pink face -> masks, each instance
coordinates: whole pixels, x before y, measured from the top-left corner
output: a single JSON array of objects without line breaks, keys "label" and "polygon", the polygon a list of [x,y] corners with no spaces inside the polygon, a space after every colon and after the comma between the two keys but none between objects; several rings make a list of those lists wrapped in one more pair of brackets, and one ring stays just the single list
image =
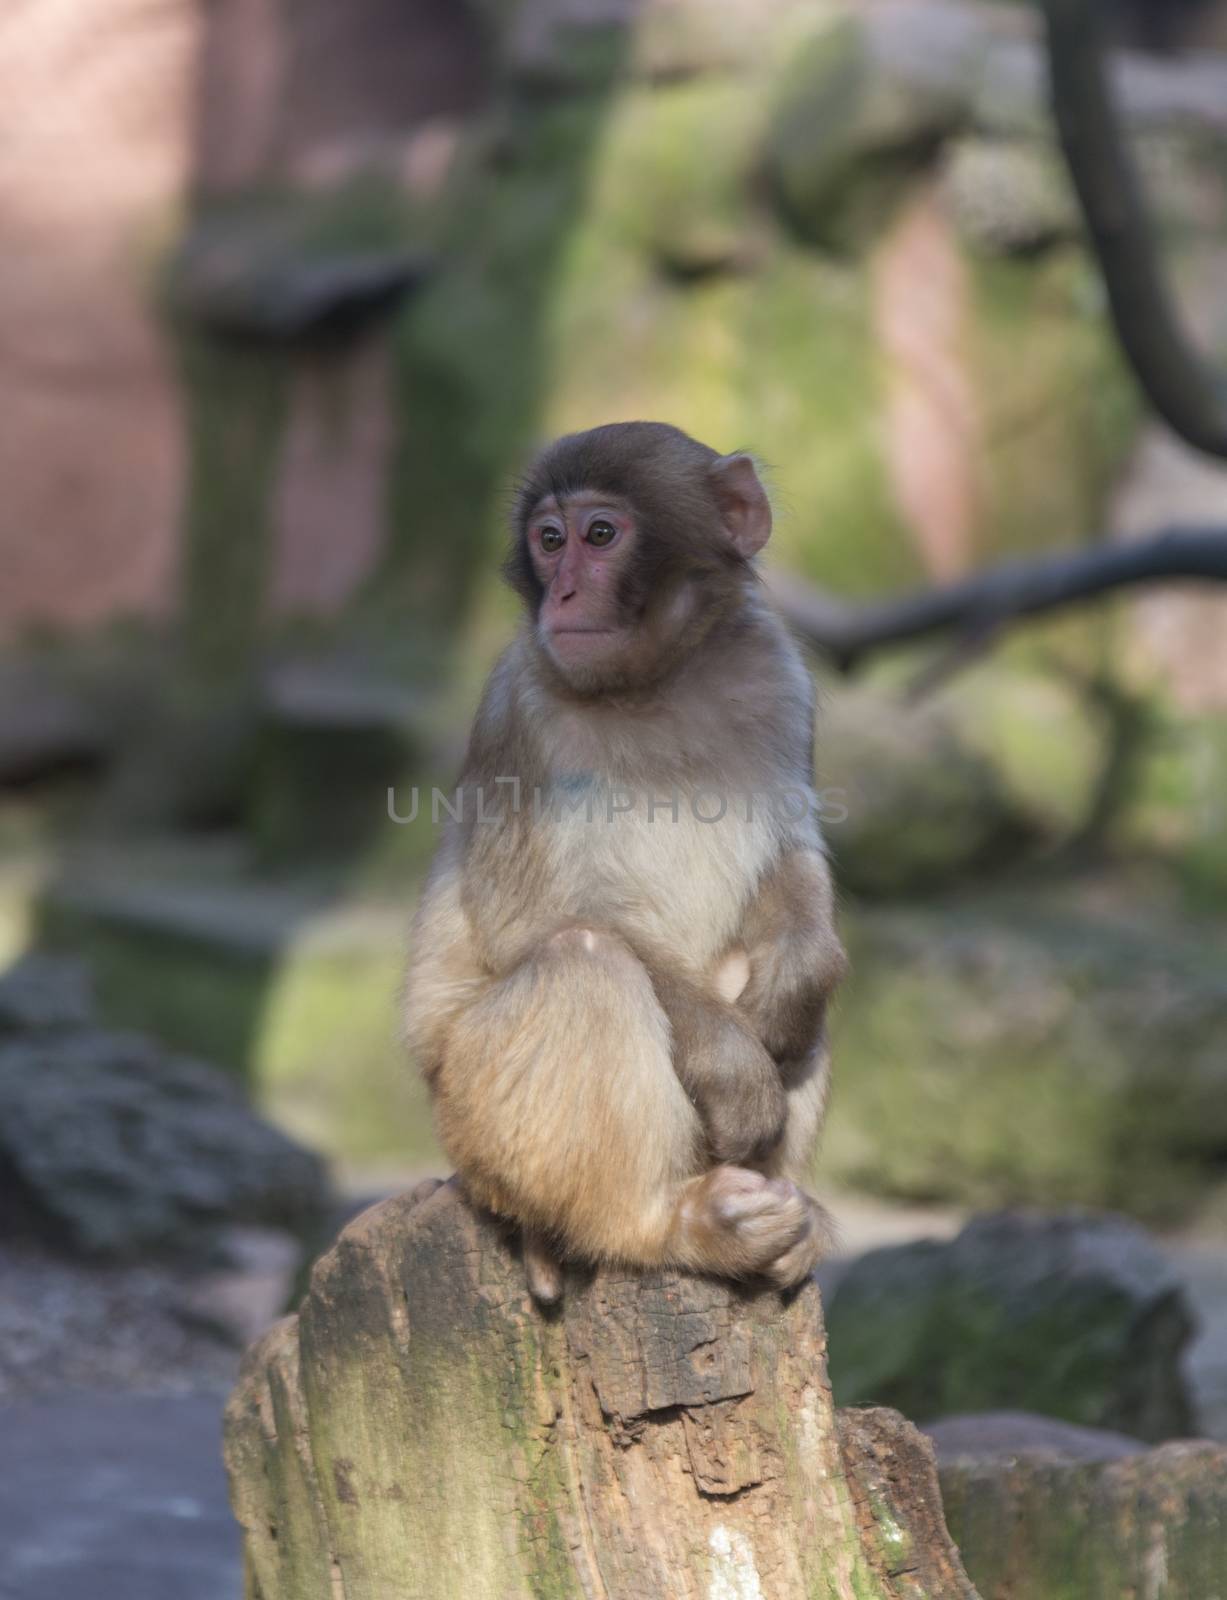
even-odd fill
[{"label": "pink face", "polygon": [[620,623],[617,593],[620,573],[637,535],[634,517],[619,501],[583,492],[568,497],[561,506],[552,495],[539,503],[528,523],[527,538],[531,560],[545,592],[536,623],[543,645],[563,670],[602,665],[618,655],[628,632]]}]

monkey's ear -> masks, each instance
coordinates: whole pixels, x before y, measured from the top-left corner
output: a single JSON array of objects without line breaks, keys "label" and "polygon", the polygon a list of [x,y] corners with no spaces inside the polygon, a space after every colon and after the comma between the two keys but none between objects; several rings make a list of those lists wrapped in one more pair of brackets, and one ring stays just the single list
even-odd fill
[{"label": "monkey's ear", "polygon": [[739,555],[748,560],[764,547],[771,533],[772,517],[770,502],[750,456],[740,452],[719,458],[711,467],[711,474],[721,509],[723,524],[731,542]]}]

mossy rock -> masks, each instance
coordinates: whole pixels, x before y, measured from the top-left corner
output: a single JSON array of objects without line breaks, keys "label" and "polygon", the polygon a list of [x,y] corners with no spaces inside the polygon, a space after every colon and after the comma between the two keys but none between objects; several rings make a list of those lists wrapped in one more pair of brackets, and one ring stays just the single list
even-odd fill
[{"label": "mossy rock", "polygon": [[997,140],[969,137],[955,141],[946,156],[943,175],[944,197],[961,236],[974,248],[992,255],[1029,256],[1080,237],[1082,225],[1076,197],[1057,147],[1037,141]]},{"label": "mossy rock", "polygon": [[796,0],[724,0],[715,8],[704,0],[620,0],[591,9],[588,15],[565,0],[520,0],[509,5],[480,0],[478,8],[489,28],[493,49],[508,80],[513,84],[546,89],[557,94],[580,94],[606,83],[612,70],[632,80],[674,82],[699,76],[737,73],[750,69],[764,50],[777,12],[786,14]]},{"label": "mossy rock", "polygon": [[921,1423],[946,1415],[1014,1408],[1156,1442],[1190,1434],[1194,1417],[1180,1359],[1194,1328],[1188,1301],[1160,1252],[1137,1225],[1119,1217],[1005,1213],[974,1218],[951,1243],[927,1240],[868,1252],[845,1270],[828,1302],[829,1363],[835,1395],[840,1404],[888,1404]]},{"label": "mossy rock", "polygon": [[83,956],[94,975],[100,1015],[108,1024],[147,1031],[173,1048],[209,1059],[239,1075],[255,1101],[279,1125],[311,1146],[358,1159],[394,1157],[401,1166],[438,1162],[424,1087],[399,1041],[397,1021],[408,907],[343,908],[311,878],[275,881],[251,877],[237,863],[212,863],[182,851],[173,858],[114,859],[109,868],[44,893],[35,936],[43,946]]},{"label": "mossy rock", "polygon": [[1020,1203],[1109,1205],[1143,1217],[1175,1219],[1195,1205],[1227,1152],[1227,1100],[1222,1069],[1227,1053],[1227,997],[1222,944],[1188,929],[1158,929],[1153,905],[1130,924],[1116,905],[1100,916],[1080,904],[1076,884],[1063,896],[1017,891],[913,908],[861,909],[844,917],[853,965],[835,1023],[836,1096],[824,1150],[824,1171],[884,1194],[978,1204]]},{"label": "mossy rock", "polygon": [[1227,1448],[1207,1442],[1186,1442],[1116,1460],[1084,1462],[1050,1451],[1024,1451],[997,1458],[966,1457],[942,1462],[940,1473],[943,1506],[951,1533],[983,1600],[1117,1600],[1124,1596],[1162,1595],[1163,1600],[1206,1600],[1220,1591],[1227,1560]]},{"label": "mossy rock", "polygon": [[824,700],[819,729],[819,786],[825,797],[826,834],[840,884],[847,890],[878,897],[925,892],[1020,855],[1032,841],[1032,830],[991,764],[961,736],[951,719],[932,707],[914,706],[873,690],[844,690],[831,692]]},{"label": "mossy rock", "polygon": [[1000,803],[1031,825],[1040,841],[1055,843],[1076,836],[1089,819],[1107,749],[1103,722],[1076,683],[1044,667],[1028,653],[1007,646],[974,671],[962,675],[932,700],[967,748],[989,763],[1004,794]]},{"label": "mossy rock", "polygon": [[774,94],[774,115],[766,157],[778,200],[799,235],[812,243],[846,252],[862,247],[878,232],[918,173],[931,163],[945,137],[956,124],[962,110],[953,96],[885,70],[875,53],[868,23],[851,12],[829,12],[784,55]]},{"label": "mossy rock", "polygon": [[718,75],[652,89],[637,89],[619,97],[610,115],[594,174],[593,209],[600,211],[608,228],[667,272],[686,279],[746,268],[762,250],[764,226],[751,182],[758,161],[765,110],[763,96],[740,78]]}]

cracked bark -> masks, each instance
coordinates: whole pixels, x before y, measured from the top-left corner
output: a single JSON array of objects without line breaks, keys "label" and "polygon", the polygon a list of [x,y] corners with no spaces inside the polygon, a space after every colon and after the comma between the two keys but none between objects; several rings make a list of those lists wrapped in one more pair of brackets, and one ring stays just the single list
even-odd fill
[{"label": "cracked bark", "polygon": [[825,1338],[815,1286],[787,1298],[672,1273],[570,1273],[563,1306],[547,1317],[529,1302],[513,1238],[491,1220],[473,1214],[451,1185],[414,1208],[408,1197],[385,1202],[354,1221],[317,1267],[299,1315],[279,1323],[249,1353],[226,1415],[226,1455],[233,1505],[244,1530],[248,1600],[643,1600],[809,1600],[976,1600],[945,1530],[930,1446],[893,1412],[834,1412],[825,1367]]}]

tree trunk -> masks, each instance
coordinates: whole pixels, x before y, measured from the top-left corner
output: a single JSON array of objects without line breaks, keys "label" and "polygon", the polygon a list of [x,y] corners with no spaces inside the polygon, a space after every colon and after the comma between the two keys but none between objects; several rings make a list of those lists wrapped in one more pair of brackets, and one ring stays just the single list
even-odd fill
[{"label": "tree trunk", "polygon": [[226,1456],[235,1511],[246,1532],[247,1600],[802,1600],[977,1600],[945,1531],[930,1445],[891,1411],[833,1411],[818,1292],[812,1284],[789,1298],[671,1273],[571,1272],[562,1306],[545,1315],[528,1300],[513,1234],[471,1211],[451,1184],[415,1208],[407,1197],[383,1202],[355,1220],[318,1265],[299,1314],[278,1324],[251,1350],[226,1415]]}]

